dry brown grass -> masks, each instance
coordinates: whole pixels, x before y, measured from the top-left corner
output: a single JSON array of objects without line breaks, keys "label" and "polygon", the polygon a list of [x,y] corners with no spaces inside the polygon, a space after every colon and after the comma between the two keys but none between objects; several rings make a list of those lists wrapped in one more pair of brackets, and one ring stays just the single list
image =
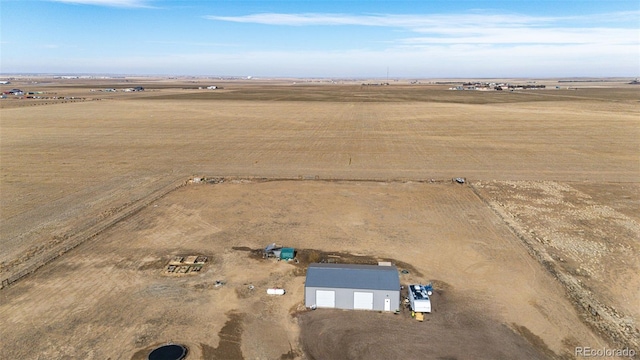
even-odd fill
[{"label": "dry brown grass", "polygon": [[[159,226],[165,219],[134,214],[154,194],[194,175],[311,179],[366,179],[384,181],[394,179],[433,181],[441,185],[457,176],[509,185],[509,181],[565,183],[594,197],[594,202],[629,216],[637,224],[637,211],[614,205],[638,195],[606,184],[637,183],[640,172],[640,111],[637,87],[623,85],[613,88],[594,86],[577,90],[554,90],[515,92],[446,92],[441,85],[364,87],[356,83],[344,85],[304,85],[227,82],[221,91],[194,90],[205,81],[117,83],[116,82],[48,84],[46,91],[87,98],[84,102],[31,106],[20,100],[3,100],[0,139],[0,222],[0,277],[4,278],[36,263],[40,257],[61,250],[67,242],[130,211],[135,218],[126,236],[115,229],[105,238],[124,243],[152,228],[159,238],[186,234],[205,225],[198,223],[176,229]],[[497,310],[507,323],[525,327],[559,355],[577,341],[605,344],[586,329],[578,338],[548,331],[579,320],[572,312],[558,324],[549,325],[548,320],[568,308],[532,301],[527,311],[515,310],[509,300],[522,305],[532,300],[514,295]],[[476,198],[439,196],[433,204],[405,202],[389,209],[385,219],[373,214],[369,223],[347,222],[337,231],[365,226],[386,226],[390,218],[416,216],[416,212],[430,210],[466,214]],[[249,233],[239,226],[220,238],[219,251],[234,245],[263,246],[262,241],[254,244],[238,243],[231,239],[297,228],[294,219],[272,215],[273,224]],[[540,226],[527,217],[529,213],[516,209],[529,189],[516,186],[514,192],[486,194],[487,199],[508,207],[523,229],[538,231]],[[17,324],[28,309],[19,305],[22,294],[31,294],[28,281],[2,290],[2,315],[17,312]],[[264,192],[262,207],[273,205],[276,215],[285,211],[278,207],[296,206],[296,195],[285,182],[280,189]],[[78,296],[96,281],[113,276],[114,266],[135,267],[135,259],[109,258],[92,280],[69,290],[70,296]],[[467,218],[475,232],[481,230],[516,243],[520,240],[501,227],[501,220],[485,214],[483,218]],[[472,289],[473,283],[450,274],[445,259],[432,266],[421,268],[415,255],[404,257],[385,255],[410,263],[426,274],[436,271],[441,279],[449,275],[461,289]],[[187,223],[211,205],[211,198],[188,195],[193,211],[169,215]],[[68,268],[92,272],[77,261],[63,258],[44,270],[44,277],[66,275]],[[253,206],[254,195],[237,191],[238,198],[226,204],[241,212],[225,215],[236,218]],[[128,345],[132,349],[147,346],[159,335],[144,324],[142,333],[125,333],[144,340]],[[145,93],[93,93],[90,88],[129,87],[138,85],[149,88]],[[316,239],[294,245],[326,250],[333,238],[318,238],[317,230],[310,229],[308,237]],[[371,234],[358,232],[339,243],[354,252],[370,249],[368,243],[349,242]],[[245,335],[248,341],[242,351],[257,351],[265,336],[251,329]],[[153,246],[173,245],[153,238],[124,250],[121,256]],[[460,235],[460,226],[443,220],[437,228],[452,239]],[[346,205],[337,199],[324,203],[321,215],[308,214],[310,219],[329,217],[330,209]],[[226,318],[219,308],[208,315],[215,333],[222,327]],[[368,194],[353,200],[371,212],[377,195]],[[32,342],[18,338],[11,348],[18,355]],[[295,338],[296,332],[284,324],[278,340]],[[355,192],[329,183],[316,191]],[[75,334],[79,326],[55,320],[66,329],[65,336]],[[53,284],[54,292],[72,285],[70,277]],[[486,282],[485,265],[478,265],[477,278]],[[375,251],[387,247],[387,238],[375,243]],[[489,265],[497,259],[492,251],[484,255]],[[45,338],[46,328],[38,325],[36,333]],[[188,252],[199,248],[185,243],[182,250]],[[106,317],[89,309],[85,316]],[[291,350],[288,345],[277,349],[281,355]],[[463,252],[462,258],[471,261],[475,255]],[[288,203],[276,201],[278,197],[294,199]],[[96,299],[103,306],[114,299]],[[153,262],[166,254],[152,253]],[[471,242],[468,249],[486,246]],[[449,248],[453,260],[460,252]],[[497,261],[506,261],[510,256],[504,253]],[[62,297],[73,306],[78,301]],[[133,289],[121,289],[127,297]],[[422,235],[412,235],[417,244]],[[571,207],[571,200],[559,199]],[[433,223],[422,230],[432,231]],[[603,190],[610,195],[597,197]],[[96,256],[89,250],[83,256]]]}]

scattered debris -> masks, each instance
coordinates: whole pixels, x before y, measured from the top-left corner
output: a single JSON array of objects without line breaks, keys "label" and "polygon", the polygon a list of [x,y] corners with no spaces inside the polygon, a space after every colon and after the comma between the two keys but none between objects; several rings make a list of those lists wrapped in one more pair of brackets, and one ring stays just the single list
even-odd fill
[{"label": "scattered debris", "polygon": [[271,253],[272,255],[277,246],[276,247],[276,243],[272,243],[272,244],[267,245],[264,250],[264,253],[265,257],[269,257],[270,255]]},{"label": "scattered debris", "polygon": [[193,177],[188,180],[187,183],[192,184],[199,184],[203,183],[212,184],[219,184],[224,182],[224,178],[215,178],[197,177]]},{"label": "scattered debris", "polygon": [[455,178],[454,179],[455,182],[460,184],[464,184],[466,180],[464,179],[466,178],[457,177]]},{"label": "scattered debris", "polygon": [[429,296],[433,295],[433,286],[431,282],[423,286],[423,287],[426,291]]}]

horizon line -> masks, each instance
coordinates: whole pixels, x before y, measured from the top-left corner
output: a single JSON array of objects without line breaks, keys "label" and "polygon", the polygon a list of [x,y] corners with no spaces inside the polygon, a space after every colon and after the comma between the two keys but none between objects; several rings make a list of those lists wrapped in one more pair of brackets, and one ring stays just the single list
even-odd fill
[{"label": "horizon line", "polygon": [[98,72],[84,73],[75,73],[63,72],[59,73],[51,72],[14,72],[10,73],[0,73],[0,77],[23,76],[40,76],[44,77],[55,76],[65,76],[94,77],[98,76],[107,77],[135,77],[158,78],[229,78],[250,80],[267,79],[349,79],[353,80],[364,79],[394,80],[401,79],[405,80],[414,79],[502,79],[506,78],[515,79],[547,79],[551,80],[556,79],[637,79],[639,75],[617,76],[598,76],[594,75],[574,76],[484,76],[471,77],[467,76],[420,77],[418,76],[351,76],[298,76],[276,75],[271,76],[267,75],[262,76],[244,75],[228,75],[200,74],[196,75],[182,74],[146,74],[124,73],[102,73]]}]

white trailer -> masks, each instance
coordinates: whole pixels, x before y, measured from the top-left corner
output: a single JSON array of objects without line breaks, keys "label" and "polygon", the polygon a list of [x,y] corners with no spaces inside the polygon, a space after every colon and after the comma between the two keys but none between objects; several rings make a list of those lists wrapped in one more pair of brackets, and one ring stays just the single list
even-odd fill
[{"label": "white trailer", "polygon": [[417,313],[431,313],[431,304],[429,296],[430,290],[425,286],[418,284],[409,285],[408,290],[408,295],[410,303],[411,310]]}]

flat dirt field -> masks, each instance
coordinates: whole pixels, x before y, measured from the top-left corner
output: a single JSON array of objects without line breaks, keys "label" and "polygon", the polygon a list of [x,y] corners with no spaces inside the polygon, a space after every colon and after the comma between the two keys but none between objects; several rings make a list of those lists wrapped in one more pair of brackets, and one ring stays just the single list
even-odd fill
[{"label": "flat dirt field", "polygon": [[[445,85],[396,83],[386,86],[362,86],[358,83],[329,84],[322,82],[139,79],[95,80],[16,79],[9,87],[57,95],[55,99],[0,99],[0,223],[0,319],[0,357],[27,359],[144,359],[155,346],[172,341],[188,346],[188,359],[516,359],[575,358],[575,347],[640,350],[640,109],[640,88],[620,82],[586,84],[577,90],[556,89],[552,80],[545,91],[449,91]],[[302,295],[307,263],[321,260],[351,263],[390,261],[410,273],[401,275],[401,284],[434,281],[433,311],[423,323],[412,320],[405,308],[399,314],[305,309]],[[272,242],[297,248],[297,262],[279,262],[259,256],[260,249]],[[207,262],[187,269],[184,262],[191,254],[207,258]],[[147,90],[135,93],[91,91],[142,86]],[[268,296],[266,288],[286,288],[285,296]],[[171,272],[167,270],[177,256],[184,261]],[[464,185],[451,181],[454,176],[466,178]],[[214,83],[224,89],[201,90]]]}]

